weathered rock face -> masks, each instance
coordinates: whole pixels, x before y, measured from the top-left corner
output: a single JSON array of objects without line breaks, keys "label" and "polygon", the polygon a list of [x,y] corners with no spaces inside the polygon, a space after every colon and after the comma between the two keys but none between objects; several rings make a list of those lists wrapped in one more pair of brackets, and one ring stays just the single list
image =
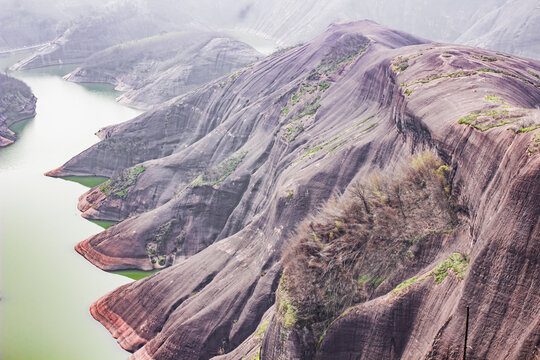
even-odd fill
[{"label": "weathered rock face", "polygon": [[140,108],[147,109],[179,95],[186,93],[208,82],[258,60],[263,56],[246,44],[219,34],[209,33],[170,33],[119,45],[100,52],[92,56],[80,67],[65,77],[68,81],[81,82],[100,82],[114,84],[117,90],[126,91],[118,100],[123,103]]},{"label": "weathered rock face", "polygon": [[[144,280],[128,284],[103,297],[92,306],[92,315],[106,326],[125,349],[134,352],[133,359],[207,359],[213,357],[236,359],[247,354],[259,354],[263,358],[405,358],[458,356],[463,322],[463,304],[472,306],[470,340],[472,358],[485,358],[504,351],[512,358],[533,353],[538,340],[539,267],[538,178],[540,173],[538,119],[540,63],[532,60],[509,58],[474,48],[436,44],[368,22],[333,25],[325,33],[309,43],[273,57],[161,105],[131,121],[101,130],[101,141],[49,174],[54,176],[95,175],[111,177],[110,181],[80,197],[80,208],[88,218],[124,221],[78,244],[76,250],[101,269],[150,268],[172,266]],[[431,149],[448,165],[450,186],[462,209],[460,225],[451,233],[434,238],[429,247],[415,249],[416,260],[380,283],[367,299],[333,322],[321,339],[311,339],[309,329],[283,326],[280,309],[273,307],[282,270],[281,255],[291,244],[291,234],[297,225],[335,192],[343,192],[376,169],[390,175],[414,153]],[[467,253],[471,261],[463,281],[451,274],[437,286],[428,277],[396,295],[390,290],[408,278],[425,274],[452,253]],[[509,337],[509,328],[520,329]]]},{"label": "weathered rock face", "polygon": [[18,122],[35,116],[36,105],[37,99],[32,93],[30,88],[23,82],[0,73],[0,147],[6,146],[12,144],[17,138],[16,134],[8,128]]}]

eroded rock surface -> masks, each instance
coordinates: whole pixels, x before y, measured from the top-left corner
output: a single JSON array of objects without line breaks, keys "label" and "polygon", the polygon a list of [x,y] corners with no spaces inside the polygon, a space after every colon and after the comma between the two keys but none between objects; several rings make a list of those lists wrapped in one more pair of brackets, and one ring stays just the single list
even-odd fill
[{"label": "eroded rock surface", "polygon": [[9,145],[16,141],[17,136],[9,127],[23,120],[31,118],[35,116],[36,104],[37,100],[27,85],[21,81],[0,73],[0,147]]},{"label": "eroded rock surface", "polygon": [[[510,358],[534,358],[539,338],[539,180],[540,170],[538,116],[540,63],[468,47],[436,44],[367,21],[335,25],[311,42],[255,64],[159,106],[133,120],[100,131],[101,141],[49,174],[54,176],[93,175],[110,177],[108,184],[94,188],[81,197],[79,207],[86,218],[123,221],[77,245],[77,250],[95,265],[107,270],[132,268],[145,269],[169,267],[150,277],[124,286],[98,300],[91,308],[93,316],[107,327],[125,349],[134,352],[132,359],[207,359],[213,357],[235,359],[249,354],[267,359],[311,358],[460,358],[464,305],[471,305],[471,358],[494,358],[502,352]],[[406,262],[391,276],[376,282],[374,291],[331,324],[320,339],[310,338],[310,330],[285,320],[275,297],[281,292],[282,252],[292,245],[294,228],[334,194],[346,192],[358,181],[365,181],[374,170],[390,176],[414,154],[428,150],[437,154],[448,167],[449,190],[460,206],[460,224],[449,234],[441,234],[414,251],[415,261]],[[391,290],[411,277],[422,277],[454,253],[467,254],[470,263],[462,279],[450,273],[439,285],[429,276],[397,293]]]}]

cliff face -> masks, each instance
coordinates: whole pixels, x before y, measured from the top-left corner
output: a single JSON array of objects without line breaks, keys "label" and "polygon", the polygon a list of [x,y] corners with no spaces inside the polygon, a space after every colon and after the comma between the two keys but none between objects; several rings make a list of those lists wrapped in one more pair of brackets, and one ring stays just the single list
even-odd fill
[{"label": "cliff face", "polygon": [[[538,208],[540,170],[538,117],[540,64],[536,61],[505,56],[474,48],[436,44],[366,21],[331,26],[326,32],[309,43],[255,64],[161,105],[131,121],[101,130],[102,141],[48,174],[53,176],[92,175],[111,177],[109,181],[81,196],[79,206],[85,218],[123,221],[77,245],[76,250],[103,270],[167,268],[150,277],[124,286],[98,300],[91,308],[92,315],[108,328],[124,349],[134,352],[132,359],[205,359],[213,357],[235,359],[249,354],[269,359],[308,358],[459,358],[465,304],[471,306],[470,353],[473,358],[534,356],[539,339],[539,235]],[[410,249],[413,259],[396,258],[396,268],[384,278],[369,279],[371,287],[314,339],[312,325],[295,321],[295,300],[288,292],[286,280],[281,279],[283,251],[297,244],[293,232],[299,223],[336,193],[349,192],[374,171],[391,176],[415,154],[427,150],[438,155],[447,166],[447,190],[455,201],[457,222],[450,233],[439,232]],[[437,285],[431,273],[454,254],[462,254],[469,261],[462,276],[444,267],[448,275]],[[393,292],[400,283],[414,277],[419,278]],[[366,247],[377,256],[377,246]]]},{"label": "cliff face", "polygon": [[30,88],[23,82],[0,73],[0,147],[6,146],[12,144],[17,138],[16,134],[8,128],[18,122],[35,116],[35,112],[37,99],[32,93]]},{"label": "cliff face", "polygon": [[172,33],[131,42],[107,49],[92,56],[80,67],[65,77],[68,81],[81,82],[103,82],[115,85],[117,90],[126,91],[118,100],[123,103],[140,108],[146,109],[177,96],[188,92],[202,85],[259,59],[263,56],[246,44],[219,34],[207,33]]}]

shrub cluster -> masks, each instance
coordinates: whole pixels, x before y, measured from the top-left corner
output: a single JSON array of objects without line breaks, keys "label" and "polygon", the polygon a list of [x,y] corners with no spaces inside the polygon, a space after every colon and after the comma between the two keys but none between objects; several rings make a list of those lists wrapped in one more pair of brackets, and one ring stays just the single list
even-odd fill
[{"label": "shrub cluster", "polygon": [[449,168],[441,163],[432,153],[426,152],[414,158],[401,175],[387,176],[375,175],[366,184],[357,184],[340,199],[332,199],[316,216],[303,222],[297,231],[290,248],[284,255],[284,275],[279,289],[286,292],[288,301],[295,309],[295,326],[312,328],[315,337],[320,335],[330,322],[350,306],[366,300],[370,293],[395,271],[399,264],[407,258],[409,247],[430,234],[447,231],[455,226],[456,220],[449,196],[450,190],[447,180]]}]

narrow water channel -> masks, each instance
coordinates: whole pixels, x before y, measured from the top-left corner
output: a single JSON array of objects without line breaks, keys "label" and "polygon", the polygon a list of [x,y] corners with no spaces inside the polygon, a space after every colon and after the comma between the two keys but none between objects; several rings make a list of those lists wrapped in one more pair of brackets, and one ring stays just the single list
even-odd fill
[{"label": "narrow water channel", "polygon": [[141,112],[120,105],[114,101],[115,92],[102,86],[83,86],[63,81],[60,76],[66,69],[51,68],[10,74],[26,82],[38,98],[36,117],[18,126],[19,138],[15,144],[0,150],[0,267],[1,273],[0,304],[1,328],[0,359],[110,360],[127,358],[128,354],[121,349],[103,326],[94,320],[89,313],[91,303],[115,288],[132,280],[126,277],[101,271],[79,256],[73,248],[76,243],[102,230],[98,225],[84,220],[76,209],[77,199],[87,188],[78,183],[45,177],[43,173],[56,167],[99,140],[93,134],[101,127],[133,118]]}]

